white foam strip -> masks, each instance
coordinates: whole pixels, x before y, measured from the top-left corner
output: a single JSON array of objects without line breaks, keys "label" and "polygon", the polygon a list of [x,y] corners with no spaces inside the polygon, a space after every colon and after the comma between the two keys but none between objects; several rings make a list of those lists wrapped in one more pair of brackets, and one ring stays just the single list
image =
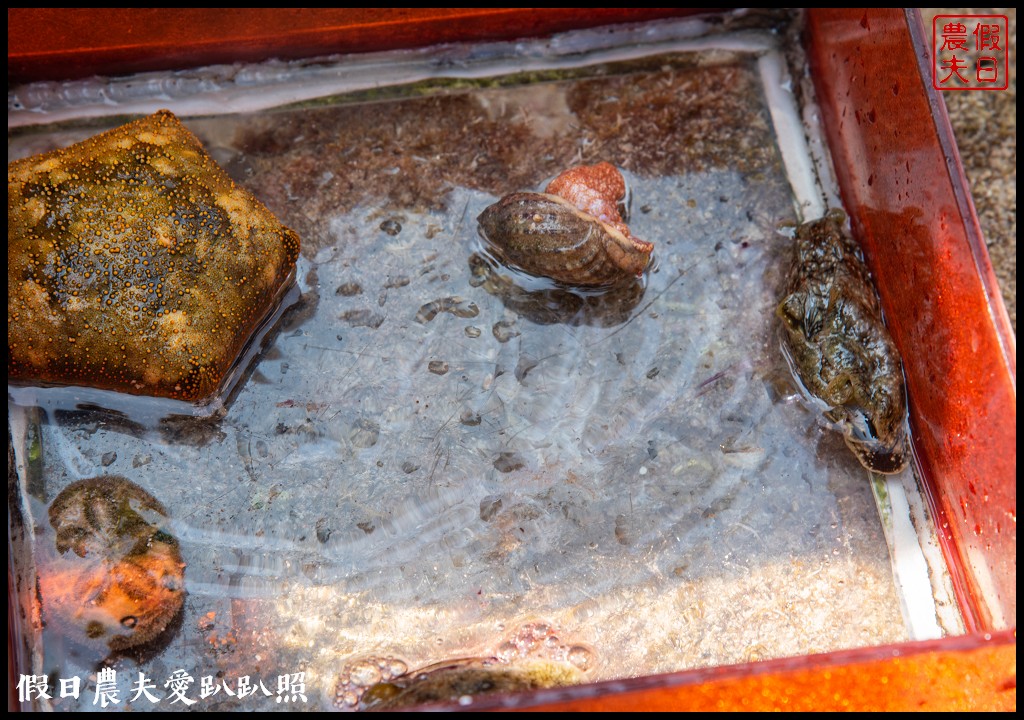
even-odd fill
[{"label": "white foam strip", "polygon": [[820,109],[816,101],[813,84],[809,76],[801,79],[802,88],[801,99],[803,125],[808,148],[816,173],[818,188],[826,208],[842,208],[843,206],[839,193],[838,183],[830,151],[823,135],[822,118]]},{"label": "white foam strip", "polygon": [[898,476],[902,482],[905,497],[908,502],[909,519],[917,535],[920,551],[927,566],[932,596],[935,601],[936,616],[946,635],[962,634],[966,631],[956,598],[951,577],[935,531],[935,525],[923,491],[915,473],[905,472]]},{"label": "white foam strip", "polygon": [[798,216],[802,222],[821,218],[825,213],[823,196],[807,142],[804,128],[792,89],[792,80],[789,75],[784,57],[777,49],[762,54],[759,58],[758,65],[784,165],[796,200]]},{"label": "white foam strip", "polygon": [[758,53],[774,47],[775,39],[767,32],[749,31],[701,37],[709,29],[703,20],[692,18],[653,24],[639,24],[564,33],[551,38],[468,45],[452,44],[414,50],[363,54],[285,62],[276,60],[255,64],[220,65],[175,72],[145,73],[119,78],[95,77],[78,81],[33,83],[14,87],[8,93],[8,128],[91,117],[149,114],[167,106],[181,117],[251,112],[363,90],[442,78],[476,79],[532,71],[568,69],[647,57],[660,53],[713,50]]},{"label": "white foam strip", "polygon": [[907,630],[912,640],[934,639],[943,637],[943,630],[938,621],[935,600],[933,596],[928,566],[918,540],[918,536],[910,517],[910,508],[903,485],[898,476],[872,475],[872,487],[879,510],[884,532],[889,546],[892,567]]},{"label": "white foam strip", "polygon": [[[30,425],[37,422],[29,417],[29,411],[8,403],[8,418],[10,438],[18,481],[16,492],[24,526],[25,543],[30,547],[25,549],[25,554],[29,557],[28,566],[20,567],[24,577],[36,577],[35,562],[37,555],[35,547],[36,536],[31,530],[37,526],[37,520],[32,514],[32,505],[27,488],[27,482],[29,470],[28,463]],[[30,623],[14,623],[20,626],[19,630],[9,629],[19,635],[28,634],[29,664],[34,674],[43,673],[43,650],[40,631]],[[13,568],[14,558],[10,553],[8,558],[9,580],[14,577]],[[31,589],[18,587],[19,601],[25,598],[25,593],[31,593]],[[9,554],[12,545],[11,530],[9,519],[8,540]],[[40,428],[36,426],[32,432],[39,434]],[[25,607],[20,607],[15,611],[25,611]],[[45,707],[49,707],[43,698],[42,703]]]}]

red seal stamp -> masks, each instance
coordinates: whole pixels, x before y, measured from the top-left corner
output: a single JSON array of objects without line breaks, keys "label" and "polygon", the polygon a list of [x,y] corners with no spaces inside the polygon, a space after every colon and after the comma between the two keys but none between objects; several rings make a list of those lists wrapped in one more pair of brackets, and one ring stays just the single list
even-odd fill
[{"label": "red seal stamp", "polygon": [[1004,15],[936,15],[933,20],[933,37],[932,74],[933,86],[940,90],[1006,90],[1009,84],[1009,51],[1008,18]]}]

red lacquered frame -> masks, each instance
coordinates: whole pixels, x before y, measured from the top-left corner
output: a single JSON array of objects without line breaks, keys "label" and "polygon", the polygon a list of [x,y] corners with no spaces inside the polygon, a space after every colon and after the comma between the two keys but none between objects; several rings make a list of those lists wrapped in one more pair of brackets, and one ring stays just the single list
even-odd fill
[{"label": "red lacquered frame", "polygon": [[[967,188],[943,102],[930,86],[930,47],[916,11],[813,9],[807,13],[806,48],[842,195],[878,283],[889,326],[906,356],[913,436],[923,476],[929,485],[968,630],[967,636],[653,676],[475,702],[473,709],[517,706],[540,710],[901,710],[1016,709],[1016,347]],[[609,23],[655,19],[687,10],[635,9],[208,10],[135,9],[107,10],[9,9],[9,83],[284,57],[299,57],[544,34]],[[16,672],[9,661],[10,694]]]},{"label": "red lacquered frame", "polygon": [[978,223],[944,105],[930,87],[930,45],[917,16],[865,10],[851,33],[849,13],[824,10],[811,13],[807,31],[812,67],[843,198],[879,286],[889,326],[900,348],[914,348],[906,368],[914,440],[925,476],[932,484],[948,552],[956,556],[951,565],[965,570],[958,593],[970,631],[1015,626],[1016,592],[1015,474],[1016,462],[1015,342]]},{"label": "red lacquered frame", "polygon": [[619,22],[648,20],[694,12],[669,8],[554,8],[550,9],[474,8],[321,8],[175,8],[36,9],[16,8],[8,10],[8,77],[10,82],[71,79],[95,75],[119,75],[152,70],[165,70],[224,63],[314,57],[337,53],[350,53],[419,47],[447,42],[493,40],[540,35]]}]

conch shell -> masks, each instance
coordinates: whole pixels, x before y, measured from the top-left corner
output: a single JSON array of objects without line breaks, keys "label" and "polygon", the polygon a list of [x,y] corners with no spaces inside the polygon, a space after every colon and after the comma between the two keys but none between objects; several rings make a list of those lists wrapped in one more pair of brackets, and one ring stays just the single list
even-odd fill
[{"label": "conch shell", "polygon": [[606,161],[595,165],[570,168],[550,182],[543,193],[519,192],[508,195],[484,210],[478,219],[481,234],[498,260],[533,275],[546,277],[567,285],[600,287],[632,280],[643,273],[650,263],[653,244],[632,236],[621,215],[619,205],[626,195],[625,182],[620,172]]}]

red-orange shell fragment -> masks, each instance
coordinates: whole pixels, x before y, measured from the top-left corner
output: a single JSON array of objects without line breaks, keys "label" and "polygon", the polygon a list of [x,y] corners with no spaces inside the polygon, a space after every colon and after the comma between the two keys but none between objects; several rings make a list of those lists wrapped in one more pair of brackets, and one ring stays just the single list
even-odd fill
[{"label": "red-orange shell fragment", "polygon": [[253,334],[270,313],[292,271],[299,252],[299,238],[252,195],[240,187],[209,157],[199,140],[168,111],[161,111],[69,147],[9,163],[8,321],[9,381],[18,384],[83,386],[190,401],[206,401],[217,393],[225,376]]},{"label": "red-orange shell fragment", "polygon": [[550,182],[545,190],[546,193],[556,195],[567,200],[579,209],[616,228],[631,242],[639,253],[649,254],[653,248],[653,244],[632,236],[619,211],[619,204],[626,196],[626,184],[621,172],[608,162],[601,162],[591,166],[577,166],[564,171]]},{"label": "red-orange shell fragment", "polygon": [[618,209],[618,202],[625,197],[626,189],[625,180],[619,171],[607,161],[590,166],[577,166],[564,171],[552,180],[545,189],[546,193],[557,195],[569,201],[579,209],[605,222],[621,223],[622,219]]},{"label": "red-orange shell fragment", "polygon": [[60,493],[49,507],[49,519],[57,535],[51,550],[42,554],[37,572],[44,620],[62,634],[81,644],[116,652],[146,644],[160,636],[184,606],[184,565],[176,539],[163,529],[167,515],[162,505],[138,486],[122,477],[106,476],[75,482]]}]

